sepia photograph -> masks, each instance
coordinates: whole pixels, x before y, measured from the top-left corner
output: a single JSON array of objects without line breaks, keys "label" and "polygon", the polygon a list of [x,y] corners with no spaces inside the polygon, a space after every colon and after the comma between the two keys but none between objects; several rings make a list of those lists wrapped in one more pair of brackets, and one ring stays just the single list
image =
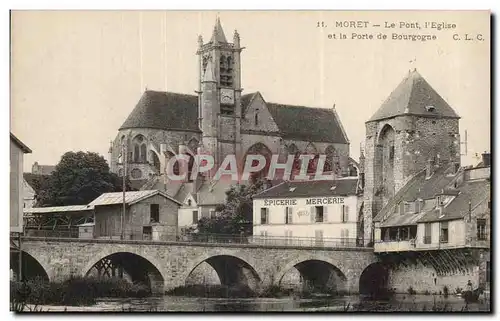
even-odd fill
[{"label": "sepia photograph", "polygon": [[491,11],[381,11],[80,10],[10,10],[10,313],[79,312],[333,312],[476,312],[491,313],[491,108]]}]

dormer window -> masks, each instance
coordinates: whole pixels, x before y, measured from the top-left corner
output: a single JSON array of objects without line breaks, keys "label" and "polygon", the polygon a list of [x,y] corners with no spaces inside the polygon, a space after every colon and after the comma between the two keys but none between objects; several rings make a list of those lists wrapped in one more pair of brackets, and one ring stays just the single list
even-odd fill
[{"label": "dormer window", "polygon": [[435,112],[435,107],[431,105],[427,106],[426,105],[426,110],[429,112]]},{"label": "dormer window", "polygon": [[336,186],[335,185],[331,187],[330,190],[332,191],[336,189]]},{"label": "dormer window", "polygon": [[290,192],[294,192],[296,188],[297,187],[290,187],[289,190]]}]

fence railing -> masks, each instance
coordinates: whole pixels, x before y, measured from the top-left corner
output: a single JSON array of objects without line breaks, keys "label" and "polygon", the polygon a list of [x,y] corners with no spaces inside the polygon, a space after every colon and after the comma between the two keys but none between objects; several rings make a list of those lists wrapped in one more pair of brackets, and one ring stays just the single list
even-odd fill
[{"label": "fence railing", "polygon": [[125,230],[122,237],[121,235],[101,235],[97,236],[91,233],[79,233],[78,229],[64,230],[34,230],[26,229],[23,236],[30,237],[84,239],[111,240],[130,240],[148,242],[174,242],[197,243],[224,244],[241,244],[267,246],[302,247],[341,248],[358,248],[367,247],[371,248],[374,246],[363,246],[363,239],[349,238],[326,238],[304,237],[261,236],[255,235],[251,236],[218,234],[189,234],[183,235],[152,233],[138,233],[137,231]]}]

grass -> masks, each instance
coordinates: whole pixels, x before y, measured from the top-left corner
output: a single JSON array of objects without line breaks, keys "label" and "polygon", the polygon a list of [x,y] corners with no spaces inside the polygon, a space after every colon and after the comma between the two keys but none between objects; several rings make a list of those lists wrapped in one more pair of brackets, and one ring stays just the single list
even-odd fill
[{"label": "grass", "polygon": [[26,311],[27,305],[54,305],[77,306],[91,305],[96,303],[96,299],[102,297],[112,297],[116,298],[135,297],[145,297],[151,295],[150,291],[145,285],[133,284],[121,279],[108,279],[80,278],[72,278],[62,282],[45,282],[38,280],[23,282],[10,282],[11,311]]}]

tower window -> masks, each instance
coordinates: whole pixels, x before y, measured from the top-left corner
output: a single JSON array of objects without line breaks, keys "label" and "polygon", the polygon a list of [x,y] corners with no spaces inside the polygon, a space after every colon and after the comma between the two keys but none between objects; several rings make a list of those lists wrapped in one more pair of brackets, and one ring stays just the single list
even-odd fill
[{"label": "tower window", "polygon": [[390,146],[389,153],[389,159],[392,159],[390,160],[394,159],[395,149],[395,147],[394,146]]},{"label": "tower window", "polygon": [[426,105],[426,110],[430,112],[434,112],[435,111],[435,107],[431,105],[427,106]]},{"label": "tower window", "polygon": [[259,122],[259,111],[260,110],[256,109],[254,118],[254,122],[255,126],[258,126]]}]

